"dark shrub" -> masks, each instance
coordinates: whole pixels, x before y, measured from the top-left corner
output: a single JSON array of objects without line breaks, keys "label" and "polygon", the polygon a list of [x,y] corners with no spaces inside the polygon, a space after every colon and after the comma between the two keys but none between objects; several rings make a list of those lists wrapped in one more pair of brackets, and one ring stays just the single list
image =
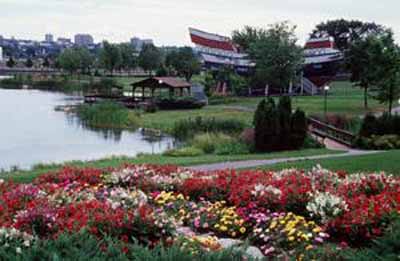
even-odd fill
[{"label": "dark shrub", "polygon": [[291,128],[290,143],[292,147],[292,149],[298,149],[302,147],[304,143],[304,141],[307,135],[307,120],[306,116],[304,112],[300,110],[296,110],[296,111],[292,116]]},{"label": "dark shrub", "polygon": [[365,137],[369,137],[372,135],[376,134],[378,129],[378,122],[376,118],[373,114],[369,114],[364,118],[360,131],[360,136]]},{"label": "dark shrub", "polygon": [[161,98],[156,101],[157,107],[161,109],[162,110],[166,110],[185,109],[199,109],[207,105],[203,102],[199,101],[192,97],[183,97],[181,98]]},{"label": "dark shrub", "polygon": [[290,136],[291,130],[291,118],[292,110],[291,101],[290,97],[286,96],[285,96],[281,98],[279,102],[278,107],[280,130],[279,149],[282,150],[287,150],[291,148],[288,137]]},{"label": "dark shrub", "polygon": [[276,107],[273,99],[269,99],[267,103],[265,100],[260,102],[254,115],[255,134],[254,142],[255,140],[255,149],[260,152],[288,150],[301,148],[306,137],[307,131],[307,121],[304,112],[297,110],[293,115],[291,111],[291,102],[289,97],[282,97],[278,105]]}]

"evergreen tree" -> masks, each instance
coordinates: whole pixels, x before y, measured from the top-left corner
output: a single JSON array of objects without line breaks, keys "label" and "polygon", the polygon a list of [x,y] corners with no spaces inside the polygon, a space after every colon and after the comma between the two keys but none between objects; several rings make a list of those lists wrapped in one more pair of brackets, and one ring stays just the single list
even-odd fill
[{"label": "evergreen tree", "polygon": [[265,123],[266,102],[264,98],[258,105],[254,115],[255,136],[255,147],[257,151],[264,151],[264,147],[265,135],[266,134],[265,129],[266,128]]},{"label": "evergreen tree", "polygon": [[291,145],[290,144],[291,122],[291,118],[292,110],[291,101],[290,97],[286,96],[284,96],[280,98],[278,106],[280,125],[280,134],[279,132],[280,148],[281,150],[285,150],[290,149]]},{"label": "evergreen tree", "polygon": [[304,141],[307,135],[307,127],[308,129],[307,123],[307,119],[305,114],[304,111],[297,109],[295,113],[292,115],[291,126],[291,134],[290,136],[291,142],[290,142],[293,149],[298,149],[302,147],[304,143]]}]

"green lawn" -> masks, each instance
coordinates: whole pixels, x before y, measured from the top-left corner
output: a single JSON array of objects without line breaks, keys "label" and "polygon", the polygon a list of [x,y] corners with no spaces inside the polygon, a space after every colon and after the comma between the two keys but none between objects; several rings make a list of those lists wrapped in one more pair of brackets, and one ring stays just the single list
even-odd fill
[{"label": "green lawn", "polygon": [[158,155],[145,155],[134,158],[124,157],[116,157],[93,161],[85,162],[79,161],[69,162],[62,165],[39,165],[29,171],[17,171],[0,174],[0,178],[7,179],[12,178],[13,181],[18,182],[29,182],[33,179],[41,174],[59,169],[65,166],[90,167],[102,168],[109,167],[115,167],[120,166],[126,163],[139,164],[144,164],[144,163],[165,165],[168,164],[183,166],[191,166],[210,163],[247,160],[260,159],[266,159],[307,156],[341,153],[337,151],[332,151],[325,149],[305,149],[307,150],[274,153],[260,154],[233,155],[229,156],[209,155],[205,155],[197,157],[168,157],[157,154]]},{"label": "green lawn", "polygon": [[[357,116],[367,113],[364,109],[363,102],[364,97],[363,94],[363,90],[353,87],[350,82],[340,81],[331,83],[331,91],[328,97],[328,113],[336,113]],[[293,108],[300,108],[309,114],[321,114],[324,109],[324,96],[305,96],[303,97],[294,97],[292,100],[293,104]],[[259,101],[264,98],[258,97],[253,98],[243,97],[239,101],[229,104],[231,106],[241,106],[255,109]],[[383,111],[385,107],[372,98],[369,98],[370,111]]]},{"label": "green lawn", "polygon": [[[146,113],[142,115],[142,126],[148,128],[160,129],[167,132],[171,129],[175,122],[179,120],[191,117],[193,118],[199,116],[221,118],[227,119],[231,118],[241,120],[250,126],[253,119],[253,113],[248,111],[244,111],[242,107],[255,109],[257,105],[264,97],[256,97],[252,98],[246,97],[238,97],[234,102],[222,105],[211,105],[199,110],[162,111],[151,114]],[[328,101],[328,113],[346,114],[348,116],[358,116],[366,113],[363,107],[363,93],[360,89],[352,87],[350,82],[332,82],[331,87],[332,91],[329,96]],[[293,108],[301,108],[308,114],[323,114],[324,96],[305,96],[292,98]],[[384,110],[385,106],[383,106],[373,99],[369,99],[370,111],[378,112]]]},{"label": "green lawn", "polygon": [[344,170],[351,173],[362,172],[369,172],[384,171],[391,174],[400,175],[400,150],[396,150],[392,151],[384,152],[378,154],[361,156],[347,157],[330,159],[312,160],[301,161],[292,163],[277,164],[275,165],[263,167],[259,169],[278,170],[289,168],[295,168],[308,170],[317,165],[318,164],[327,169],[336,170]]}]

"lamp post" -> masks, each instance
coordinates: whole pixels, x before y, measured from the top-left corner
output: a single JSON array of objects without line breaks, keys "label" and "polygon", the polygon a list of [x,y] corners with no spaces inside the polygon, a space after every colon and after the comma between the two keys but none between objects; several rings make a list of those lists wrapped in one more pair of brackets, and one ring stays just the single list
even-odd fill
[{"label": "lamp post", "polygon": [[324,108],[325,120],[327,117],[327,100],[328,92],[330,89],[331,88],[327,85],[325,86],[324,87]]}]

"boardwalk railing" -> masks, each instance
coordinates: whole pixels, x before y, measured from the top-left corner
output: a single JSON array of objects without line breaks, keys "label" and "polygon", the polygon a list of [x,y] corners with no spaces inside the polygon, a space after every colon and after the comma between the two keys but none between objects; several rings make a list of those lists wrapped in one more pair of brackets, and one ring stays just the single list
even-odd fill
[{"label": "boardwalk railing", "polygon": [[353,133],[337,128],[336,127],[320,121],[313,118],[308,118],[309,130],[311,133],[319,137],[324,138],[328,138],[333,140],[341,144],[351,147],[353,146],[353,143],[356,137]]}]

